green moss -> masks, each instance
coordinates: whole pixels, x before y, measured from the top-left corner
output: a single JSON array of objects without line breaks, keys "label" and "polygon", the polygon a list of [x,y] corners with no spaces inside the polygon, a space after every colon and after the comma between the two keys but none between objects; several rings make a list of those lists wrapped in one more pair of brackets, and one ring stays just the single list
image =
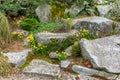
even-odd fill
[{"label": "green moss", "polygon": [[21,67],[19,68],[22,69],[23,69],[28,66],[33,59],[38,59],[46,61],[50,63],[52,63],[52,61],[49,57],[45,55],[35,54],[29,54],[27,58],[26,63]]}]

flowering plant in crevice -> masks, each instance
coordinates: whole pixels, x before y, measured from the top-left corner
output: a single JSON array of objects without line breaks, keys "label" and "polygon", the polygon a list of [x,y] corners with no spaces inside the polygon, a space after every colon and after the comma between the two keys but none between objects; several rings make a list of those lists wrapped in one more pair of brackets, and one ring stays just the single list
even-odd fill
[{"label": "flowering plant in crevice", "polygon": [[66,60],[68,56],[68,54],[64,51],[62,51],[58,57],[57,57],[59,61],[64,60]]},{"label": "flowering plant in crevice", "polygon": [[20,32],[16,32],[14,31],[11,33],[13,37],[13,39],[23,41],[23,34]]},{"label": "flowering plant in crevice", "polygon": [[94,39],[98,37],[98,35],[97,33],[94,37],[92,34],[90,34],[89,30],[85,29],[82,29],[80,32],[79,38],[82,39],[83,38],[90,39]]},{"label": "flowering plant in crevice", "polygon": [[34,34],[30,34],[28,37],[30,41],[29,44],[31,48],[32,48],[34,53],[36,54],[40,54],[45,55],[47,52],[47,46],[42,45],[41,43],[36,41],[34,36],[32,35]]}]

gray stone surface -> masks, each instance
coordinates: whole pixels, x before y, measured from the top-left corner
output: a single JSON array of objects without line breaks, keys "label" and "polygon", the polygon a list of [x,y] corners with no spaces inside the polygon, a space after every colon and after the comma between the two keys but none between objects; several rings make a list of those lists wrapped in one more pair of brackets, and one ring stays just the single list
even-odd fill
[{"label": "gray stone surface", "polygon": [[70,56],[72,55],[72,46],[69,46],[65,51],[69,57]]},{"label": "gray stone surface", "polygon": [[49,55],[50,58],[54,59],[58,58],[59,55],[60,57],[60,54],[55,52],[50,52]]},{"label": "gray stone surface", "polygon": [[46,44],[52,41],[51,40],[51,39],[55,39],[59,41],[60,42],[61,42],[66,39],[72,35],[74,34],[66,33],[38,33],[37,38],[36,36],[37,41],[43,43],[41,44]]},{"label": "gray stone surface", "polygon": [[115,35],[107,37],[97,39],[93,40],[89,40],[83,39],[80,41],[81,47],[81,49],[82,53],[81,53],[84,57],[89,59],[91,62],[94,68],[103,69],[104,69],[109,72],[116,73],[120,73],[120,45],[117,44],[120,44],[120,35],[118,34],[119,35]]},{"label": "gray stone surface", "polygon": [[100,16],[102,16],[102,17],[106,15],[111,8],[112,10],[112,6],[110,5],[98,5],[96,6]]},{"label": "gray stone surface", "polygon": [[76,75],[63,71],[61,71],[61,78],[58,80],[76,80]]},{"label": "gray stone surface", "polygon": [[[84,67],[76,65],[73,65],[72,70],[77,73],[91,76],[94,75],[95,75],[106,78],[106,79],[113,80],[117,78],[117,75],[113,74],[100,71],[92,69],[91,69]],[[80,78],[80,80],[81,80],[81,79]]]},{"label": "gray stone surface", "polygon": [[14,66],[16,67],[21,67],[26,61],[26,59],[28,55],[28,53],[31,53],[33,51],[30,49],[26,50],[19,52],[14,52],[2,53],[3,55],[7,56],[10,62],[16,65]]},{"label": "gray stone surface", "polygon": [[93,77],[91,77],[86,75],[80,74],[79,76],[78,74],[79,80],[101,80]]},{"label": "gray stone surface", "polygon": [[68,60],[64,60],[66,61],[61,61],[61,68],[67,68],[70,64],[71,62]]},{"label": "gray stone surface", "polygon": [[47,78],[58,79],[58,78],[60,74],[60,69],[59,65],[51,64],[45,61],[35,59],[34,61],[33,59],[29,66],[24,69],[23,72],[24,75],[36,75],[41,76]]},{"label": "gray stone surface", "polygon": [[74,25],[74,28],[79,31],[83,30],[84,29],[89,30],[89,33],[93,35],[94,36],[99,35],[97,36],[102,36],[110,34],[110,32],[114,31],[113,30],[112,25],[113,23],[114,22],[108,19],[103,17],[94,16],[92,17],[87,17],[79,19],[73,19],[72,21],[77,24]]},{"label": "gray stone surface", "polygon": [[50,22],[51,20],[52,13],[51,12],[51,6],[47,4],[44,4],[40,6],[35,10],[38,17],[41,22]]}]

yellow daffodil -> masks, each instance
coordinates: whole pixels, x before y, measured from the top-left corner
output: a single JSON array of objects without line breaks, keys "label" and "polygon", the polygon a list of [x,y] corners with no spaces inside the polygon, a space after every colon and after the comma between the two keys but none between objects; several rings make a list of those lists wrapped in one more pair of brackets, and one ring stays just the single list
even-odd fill
[{"label": "yellow daffodil", "polygon": [[83,33],[89,33],[89,31],[85,29],[83,29]]},{"label": "yellow daffodil", "polygon": [[71,21],[71,18],[67,18],[66,21],[69,22]]},{"label": "yellow daffodil", "polygon": [[14,32],[11,33],[14,35],[16,35],[18,33],[14,31]]},{"label": "yellow daffodil", "polygon": [[32,34],[31,34],[27,37],[31,40],[29,41],[34,41],[34,38]]}]

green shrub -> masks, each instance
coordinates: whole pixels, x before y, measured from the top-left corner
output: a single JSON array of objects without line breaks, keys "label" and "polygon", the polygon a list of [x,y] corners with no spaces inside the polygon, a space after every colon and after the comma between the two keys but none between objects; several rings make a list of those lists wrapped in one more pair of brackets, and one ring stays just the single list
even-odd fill
[{"label": "green shrub", "polygon": [[80,45],[79,41],[76,41],[72,46],[72,55],[75,57],[79,56],[81,51],[80,46]]},{"label": "green shrub", "polygon": [[22,25],[20,25],[22,29],[29,31],[31,31],[38,28],[40,24],[39,23],[36,19],[32,18],[27,18],[20,24]]},{"label": "green shrub", "polygon": [[20,4],[21,6],[22,7],[26,9],[22,11],[25,16],[31,18],[36,18],[37,16],[35,12],[35,10],[40,4],[40,0],[21,0]]},{"label": "green shrub", "polygon": [[0,10],[2,10],[4,12],[9,16],[17,16],[18,15],[18,11],[22,8],[21,7],[17,0],[16,1],[14,0],[8,0],[4,1],[4,2],[0,4]]},{"label": "green shrub", "polygon": [[7,17],[6,19],[6,15],[5,17],[1,12],[0,15],[0,47],[3,48],[11,41],[11,31],[9,23]]}]

